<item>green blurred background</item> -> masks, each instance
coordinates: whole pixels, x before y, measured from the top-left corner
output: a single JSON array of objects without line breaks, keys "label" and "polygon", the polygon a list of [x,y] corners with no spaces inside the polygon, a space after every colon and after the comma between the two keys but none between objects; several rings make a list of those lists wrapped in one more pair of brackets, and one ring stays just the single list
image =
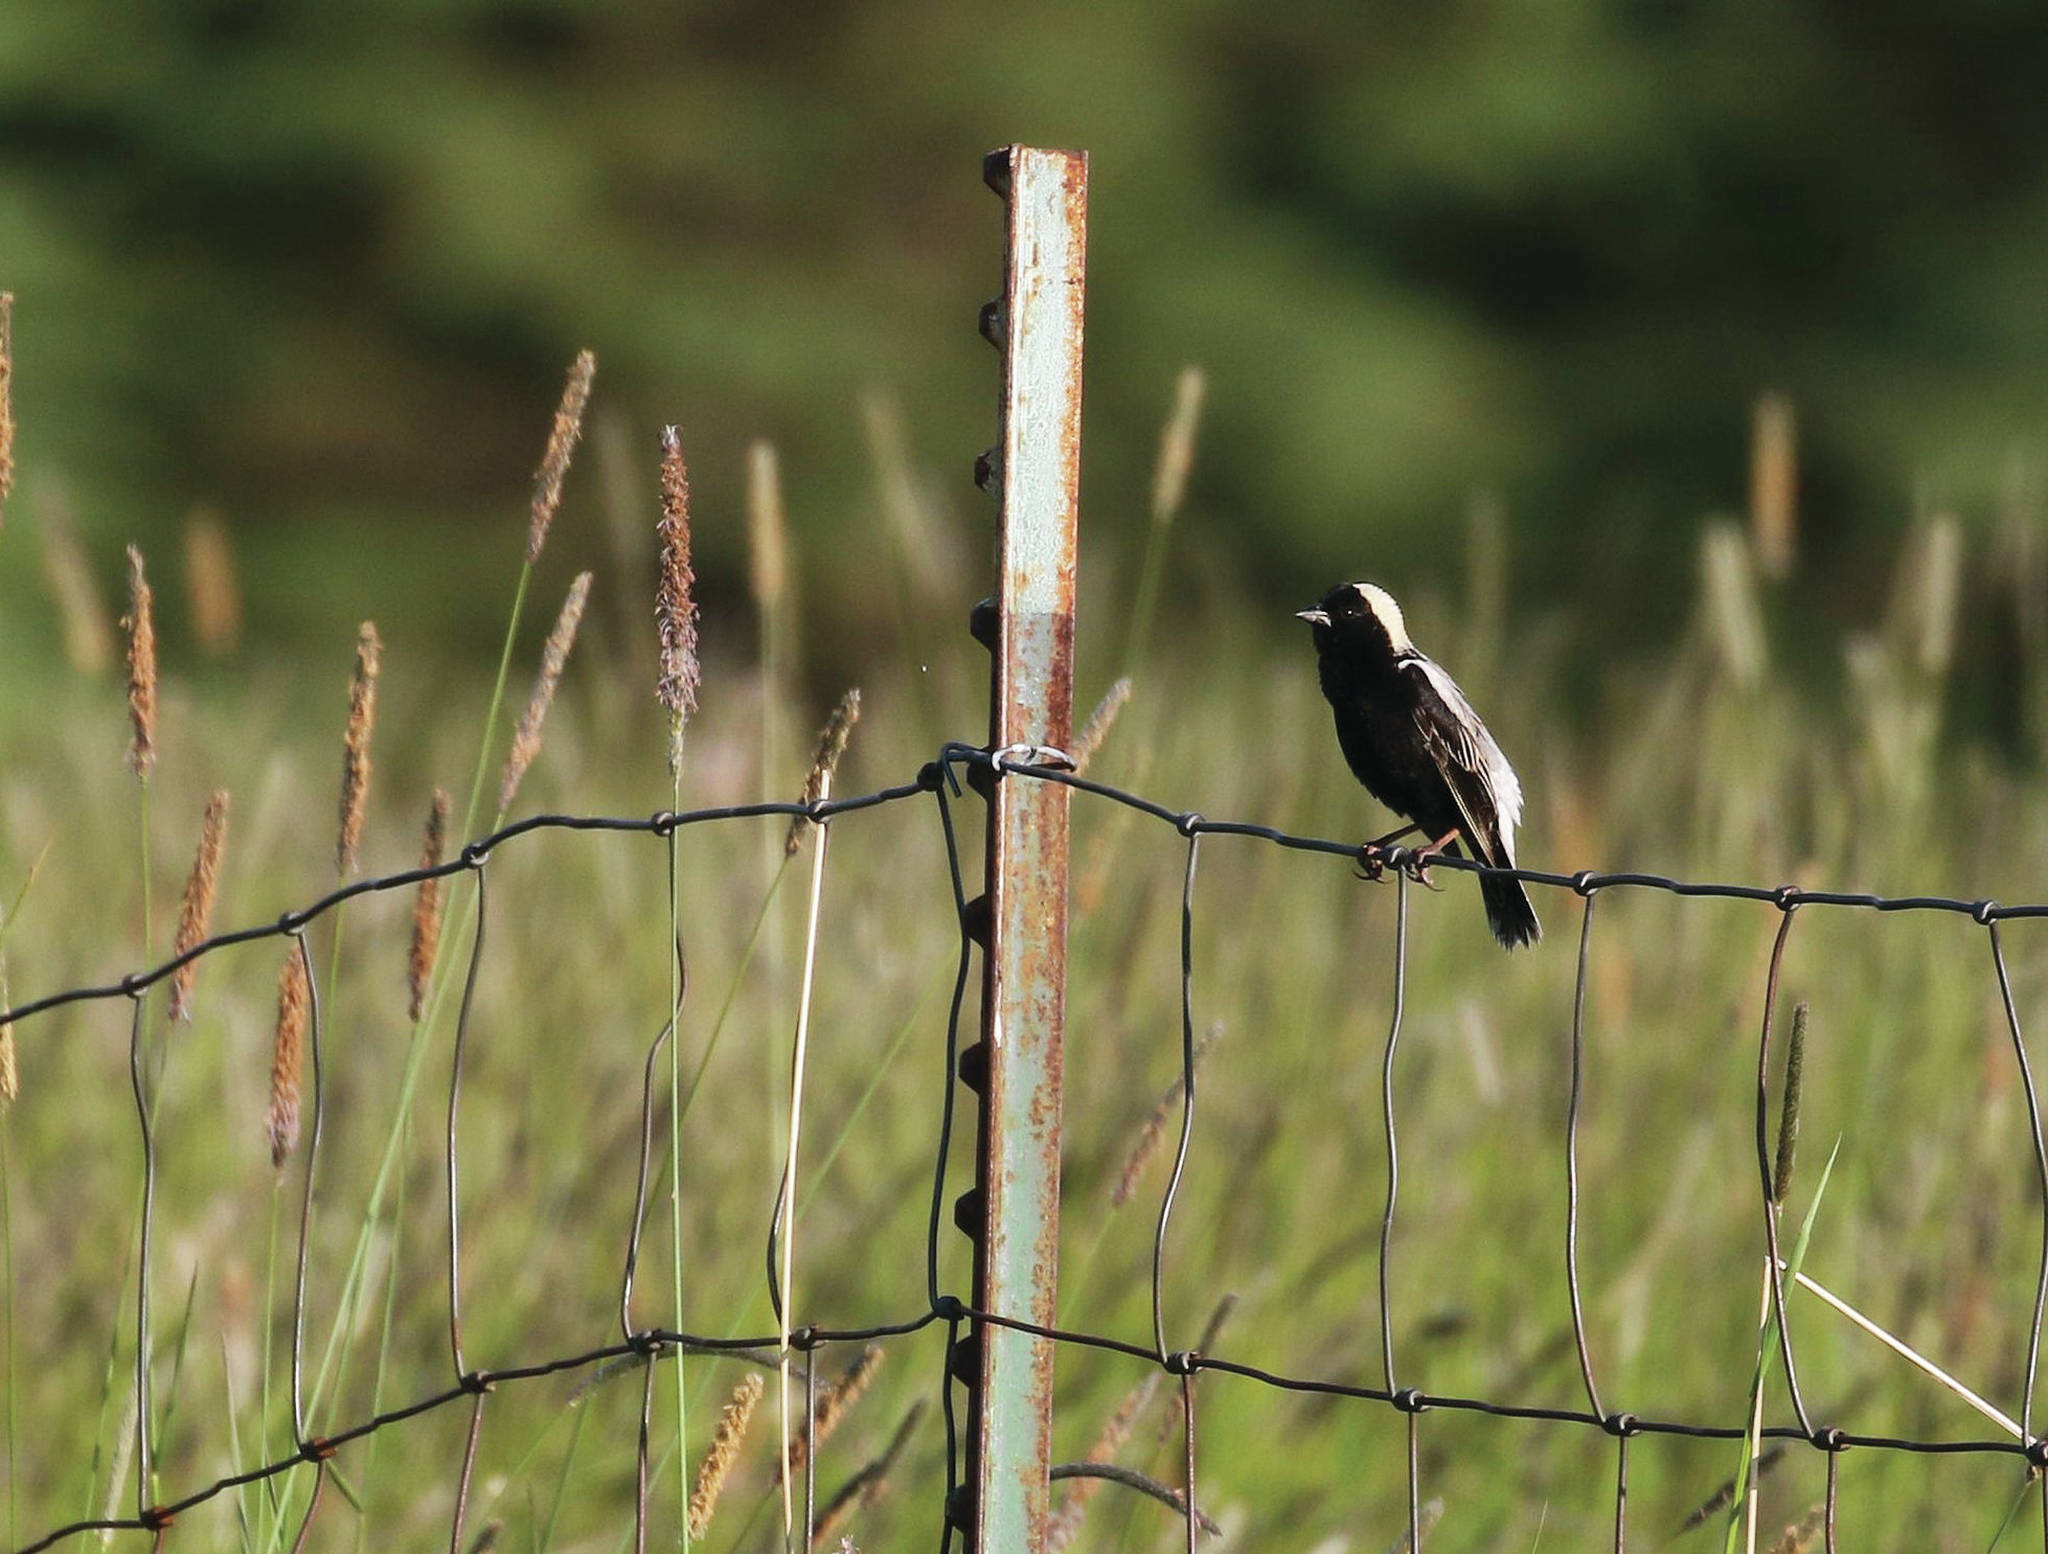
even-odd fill
[{"label": "green blurred background", "polygon": [[[527,3],[117,5],[84,1],[0,12],[0,284],[16,292],[21,488],[9,526],[33,524],[36,489],[58,482],[108,584],[128,538],[163,551],[196,503],[224,513],[248,576],[252,642],[325,645],[373,610],[480,657],[494,644],[507,570],[502,546],[564,367],[579,346],[599,354],[598,402],[641,458],[650,522],[655,427],[679,421],[692,451],[713,627],[742,598],[744,448],[756,436],[779,444],[818,637],[865,657],[880,501],[860,401],[877,390],[899,409],[912,465],[965,535],[987,520],[967,467],[992,434],[994,364],[972,321],[999,281],[1000,212],[976,176],[981,151],[1010,139],[1088,147],[1095,157],[1084,519],[1093,575],[1127,580],[1142,537],[1147,475],[1178,367],[1204,364],[1211,388],[1177,575],[1289,608],[1339,575],[1430,587],[1477,491],[1499,501],[1514,539],[1511,606],[1562,609],[1609,651],[1667,639],[1690,588],[1695,521],[1745,502],[1747,421],[1760,391],[1784,390],[1801,412],[1802,610],[1829,654],[1891,562],[1882,536],[1934,506],[1976,524],[2034,493],[2048,419],[2048,34],[2029,4],[1645,3],[1346,5]],[[0,570],[32,569],[30,547],[3,547]]]}]

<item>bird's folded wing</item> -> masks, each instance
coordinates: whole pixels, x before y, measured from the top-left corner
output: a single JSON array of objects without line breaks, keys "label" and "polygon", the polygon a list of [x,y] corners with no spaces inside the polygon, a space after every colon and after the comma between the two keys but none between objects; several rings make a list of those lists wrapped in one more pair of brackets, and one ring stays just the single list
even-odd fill
[{"label": "bird's folded wing", "polygon": [[[1419,681],[1415,718],[1424,743],[1454,796],[1470,844],[1482,863],[1513,866],[1513,829],[1519,823],[1522,801],[1519,782],[1501,750],[1448,673],[1427,657],[1417,655],[1400,666]],[[1496,825],[1483,823],[1481,817],[1495,819],[1503,856],[1493,856]]]}]

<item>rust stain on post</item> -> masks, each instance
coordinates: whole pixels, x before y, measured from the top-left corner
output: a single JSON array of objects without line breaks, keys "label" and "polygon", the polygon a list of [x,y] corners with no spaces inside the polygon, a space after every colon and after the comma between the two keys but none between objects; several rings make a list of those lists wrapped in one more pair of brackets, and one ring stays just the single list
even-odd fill
[{"label": "rust stain on post", "polygon": [[[1065,749],[1071,738],[1088,162],[1085,153],[1012,146],[989,158],[989,180],[1008,201],[1007,251],[1000,337],[1004,345],[1000,462],[998,633],[992,712],[993,743]],[[987,854],[991,927],[983,1008],[989,1067],[983,1184],[986,1214],[978,1300],[983,1309],[1047,1326],[1055,1321],[1068,867],[1068,790],[1060,784],[1011,777],[995,783]],[[1013,1330],[984,1326],[980,1334],[981,1402],[975,1427],[977,1465],[975,1547],[984,1554],[1041,1547],[1048,1508],[1054,1345]]]}]

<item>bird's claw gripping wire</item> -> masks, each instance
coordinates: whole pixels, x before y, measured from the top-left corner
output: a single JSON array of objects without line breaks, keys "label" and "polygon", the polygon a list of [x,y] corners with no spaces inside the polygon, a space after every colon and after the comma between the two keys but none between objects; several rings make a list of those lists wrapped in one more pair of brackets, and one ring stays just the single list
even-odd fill
[{"label": "bird's claw gripping wire", "polygon": [[1429,872],[1430,863],[1456,841],[1459,835],[1458,829],[1454,828],[1429,843],[1408,853],[1402,861],[1417,884],[1433,891],[1441,891],[1442,887],[1434,881]]},{"label": "bird's claw gripping wire", "polygon": [[1383,880],[1387,864],[1399,862],[1399,850],[1392,848],[1392,844],[1420,829],[1411,824],[1362,843],[1358,848],[1356,878],[1376,883]]}]

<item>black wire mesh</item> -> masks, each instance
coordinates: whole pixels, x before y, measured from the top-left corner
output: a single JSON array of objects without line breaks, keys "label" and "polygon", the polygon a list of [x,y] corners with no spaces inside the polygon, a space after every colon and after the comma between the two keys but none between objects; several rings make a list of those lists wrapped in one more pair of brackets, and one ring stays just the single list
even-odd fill
[{"label": "black wire mesh", "polygon": [[[1571,892],[1583,901],[1570,1025],[1570,1088],[1565,1130],[1566,1229],[1562,1253],[1584,1409],[1432,1393],[1400,1381],[1390,1280],[1400,1193],[1399,1109],[1394,1076],[1407,996],[1409,889],[1421,862],[1412,850],[1355,844],[1181,811],[1069,770],[1057,751],[987,750],[954,742],[907,783],[819,803],[760,803],[627,818],[546,814],[518,821],[469,844],[454,861],[353,882],[271,922],[217,935],[158,965],[109,983],[54,992],[0,1012],[0,1025],[21,1024],[70,1004],[127,998],[131,1005],[129,1067],[142,1157],[141,1268],[135,1295],[138,1499],[135,1516],[80,1519],[51,1528],[20,1547],[27,1554],[94,1532],[149,1531],[160,1548],[181,1515],[219,1496],[312,1465],[315,1476],[295,1547],[303,1546],[320,1510],[330,1461],[343,1446],[468,1398],[471,1409],[454,1499],[451,1547],[459,1550],[488,1397],[498,1386],[627,1361],[645,1365],[637,1444],[635,1548],[646,1545],[654,1362],[682,1354],[779,1354],[779,1333],[723,1338],[635,1322],[633,1297],[654,1153],[657,1060],[673,1033],[665,1024],[646,1054],[633,1226],[621,1265],[618,1340],[527,1364],[472,1369],[464,1355],[459,1127],[465,1045],[486,940],[488,863],[498,848],[537,831],[638,833],[666,840],[683,828],[768,815],[828,820],[930,797],[937,807],[960,942],[944,1037],[945,1074],[925,1239],[926,1306],[896,1321],[852,1327],[792,1326],[787,1343],[803,1360],[806,1547],[814,1524],[815,1357],[819,1349],[944,1329],[948,1364],[940,1382],[947,1489],[937,1517],[942,1554],[962,1524],[961,1439],[951,1365],[965,1324],[988,1324],[1151,1364],[1178,1383],[1184,1483],[1176,1492],[1096,1463],[1069,1464],[1060,1474],[1122,1477],[1161,1494],[1183,1519],[1190,1551],[1209,1524],[1197,1497],[1197,1381],[1204,1375],[1236,1378],[1286,1392],[1383,1403],[1404,1416],[1408,1529],[1397,1547],[1416,1549],[1427,1529],[1421,1482],[1420,1417],[1432,1410],[1579,1426],[1614,1440],[1613,1548],[1626,1548],[1630,1441],[1642,1436],[1804,1442],[1825,1460],[1824,1547],[1834,1550],[1839,1458],[1850,1450],[2014,1458],[2035,1477],[2048,1467],[2048,1440],[2032,1433],[2035,1382],[2048,1297],[2048,1143],[1999,929],[2006,920],[2048,917],[2048,903],[2014,905],[1929,895],[1905,897],[1686,881],[1646,873],[1495,871],[1461,857],[1433,857],[1428,867],[1473,873],[1508,873],[1528,884]],[[1808,906],[1964,915],[1983,927],[2027,1110],[2042,1223],[2018,1440],[1867,1435],[1817,1421],[1804,1396],[1788,1315],[1767,1113],[1778,978],[1796,915]],[[956,1113],[962,1020],[976,940],[953,810],[961,774],[1054,782],[1169,825],[1186,841],[1180,908],[1180,1122],[1172,1170],[1161,1200],[1151,1251],[1151,1343],[1039,1324],[979,1308],[940,1287],[940,1233]],[[1195,888],[1204,837],[1245,837],[1286,849],[1354,859],[1396,890],[1391,1013],[1379,1075],[1388,1181],[1377,1243],[1379,1386],[1283,1372],[1171,1344],[1164,1315],[1168,1232],[1197,1124]],[[1795,1424],[1751,1426],[1656,1417],[1605,1407],[1585,1318],[1578,1257],[1580,1136],[1587,974],[1597,904],[1603,894],[1629,889],[1769,904],[1781,914],[1770,954],[1757,1064],[1756,1136],[1771,1310]],[[152,1310],[149,1265],[157,1159],[142,1033],[143,993],[185,965],[227,947],[269,937],[289,940],[307,976],[312,1104],[298,1207],[289,1386],[294,1449],[269,1462],[195,1486],[158,1504],[148,1501]],[[448,1385],[322,1436],[307,1431],[302,1379],[308,1254],[325,1109],[319,1000],[304,929],[351,899],[462,873],[475,879],[476,911],[455,1026],[446,1121]]]}]

